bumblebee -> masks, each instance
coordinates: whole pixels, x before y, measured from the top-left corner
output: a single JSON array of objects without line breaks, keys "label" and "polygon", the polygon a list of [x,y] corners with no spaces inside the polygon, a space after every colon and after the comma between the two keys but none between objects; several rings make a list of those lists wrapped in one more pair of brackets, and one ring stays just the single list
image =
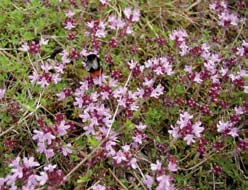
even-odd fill
[{"label": "bumblebee", "polygon": [[101,75],[102,73],[102,68],[100,64],[100,58],[95,54],[90,54],[86,57],[86,61],[85,70],[89,72],[91,77],[97,77]]}]

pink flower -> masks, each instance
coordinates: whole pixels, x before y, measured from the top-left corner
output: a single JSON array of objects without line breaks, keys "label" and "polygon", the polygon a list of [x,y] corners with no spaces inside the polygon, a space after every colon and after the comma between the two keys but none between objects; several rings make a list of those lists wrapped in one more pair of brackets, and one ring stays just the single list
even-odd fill
[{"label": "pink flower", "polygon": [[160,171],[162,168],[162,164],[158,159],[154,165],[152,162],[150,167],[152,171]]},{"label": "pink flower", "polygon": [[118,153],[113,149],[113,145],[114,146],[117,144],[116,141],[116,140],[110,140],[106,142],[105,148],[108,153],[108,156],[114,156]]},{"label": "pink flower", "polygon": [[47,45],[49,41],[49,40],[44,39],[41,35],[41,38],[39,44],[40,46],[45,45]]},{"label": "pink flower", "polygon": [[45,133],[41,131],[35,130],[33,132],[36,134],[34,135],[33,135],[32,139],[35,140],[36,140],[40,143],[45,143],[43,142],[47,141],[47,144],[51,144],[52,140],[56,139],[55,138],[55,136],[50,133],[51,132]]},{"label": "pink flower", "polygon": [[47,184],[46,183],[48,180],[48,176],[46,172],[40,172],[40,176],[38,175],[35,176],[36,180],[40,182],[38,183],[41,185]]},{"label": "pink flower", "polygon": [[13,160],[11,161],[10,166],[11,167],[19,167],[21,159],[19,156],[17,157]]},{"label": "pink flower", "polygon": [[65,13],[65,14],[67,18],[72,18],[75,14],[76,13],[70,10]]},{"label": "pink flower", "polygon": [[62,62],[63,64],[70,63],[71,59],[69,58],[70,54],[65,50],[62,50],[64,51],[59,54],[62,56],[61,60],[62,58]]},{"label": "pink flower", "polygon": [[64,156],[68,156],[67,155],[72,153],[72,150],[70,149],[71,147],[71,143],[68,143],[68,145],[67,143],[65,147],[62,147],[62,152]]},{"label": "pink flower", "polygon": [[193,81],[199,84],[201,84],[203,80],[201,79],[200,74],[201,73],[196,73],[194,78]]},{"label": "pink flower", "polygon": [[248,86],[244,86],[244,92],[248,94]]},{"label": "pink flower", "polygon": [[175,126],[177,127],[171,126],[172,130],[168,130],[169,135],[170,133],[176,140],[179,136],[180,137],[179,131],[179,127]]},{"label": "pink flower", "polygon": [[136,158],[132,158],[130,162],[130,164],[132,168],[133,169],[137,169],[138,167],[137,163],[137,159]]},{"label": "pink flower", "polygon": [[32,131],[36,134],[34,135],[33,135],[32,139],[34,140],[38,140],[40,142],[44,142],[45,141],[44,132],[36,130]]},{"label": "pink flower", "polygon": [[33,71],[32,75],[29,76],[30,82],[33,84],[37,81],[39,80],[39,76],[37,72],[35,71]]},{"label": "pink flower", "polygon": [[38,184],[37,180],[35,179],[35,175],[30,175],[27,180],[27,184],[22,186],[21,190],[36,190],[37,188],[36,187]]},{"label": "pink flower", "polygon": [[239,20],[236,14],[230,13],[227,11],[225,11],[218,15],[219,17],[219,24],[224,27],[231,25],[235,26],[239,24],[238,23]]},{"label": "pink flower", "polygon": [[65,99],[66,97],[65,93],[64,92],[63,90],[62,92],[61,92],[55,95],[59,96],[58,97],[58,101],[61,101]]},{"label": "pink flower", "polygon": [[46,149],[45,152],[44,152],[47,158],[48,159],[54,156],[54,152],[53,149]]},{"label": "pink flower", "polygon": [[245,54],[245,50],[244,47],[237,47],[237,51],[236,54],[242,56],[246,55]]},{"label": "pink flower", "polygon": [[49,172],[53,172],[54,170],[57,166],[57,165],[48,164],[48,165],[44,167],[44,170]]},{"label": "pink flower", "polygon": [[133,9],[130,7],[126,7],[128,8],[125,8],[123,12],[124,12],[124,14],[128,20],[130,20],[132,22],[138,22],[140,17],[140,11],[137,9]]},{"label": "pink flower", "polygon": [[158,85],[152,92],[150,96],[156,98],[157,98],[164,93],[164,87],[160,84],[158,84]]},{"label": "pink flower", "polygon": [[128,26],[127,28],[126,26],[126,34],[128,35],[132,33],[133,33],[133,29],[132,26]]},{"label": "pink flower", "polygon": [[69,21],[65,23],[65,27],[64,28],[68,30],[70,30],[76,27],[73,22],[71,22]]},{"label": "pink flower", "polygon": [[67,134],[67,131],[66,130],[70,128],[70,125],[66,125],[65,121],[63,120],[62,120],[59,125],[58,127],[57,125],[57,129],[56,127],[58,134],[62,136]]},{"label": "pink flower", "polygon": [[107,4],[110,0],[100,0],[100,3],[103,5]]},{"label": "pink flower", "polygon": [[130,149],[130,145],[125,145],[123,146],[122,147],[122,148],[124,152],[128,152]]},{"label": "pink flower", "polygon": [[138,9],[134,9],[133,12],[132,22],[138,22],[140,19],[140,11]]},{"label": "pink flower", "polygon": [[177,163],[172,161],[169,161],[168,166],[168,170],[172,172],[176,172],[178,169]]},{"label": "pink flower", "polygon": [[6,89],[0,89],[0,99],[3,99],[5,95]]},{"label": "pink flower", "polygon": [[37,151],[37,152],[42,153],[44,153],[45,152],[47,147],[46,146],[43,141],[41,144],[39,141],[38,143],[37,146],[38,144]]},{"label": "pink flower", "polygon": [[232,127],[229,133],[228,131],[228,135],[232,136],[234,138],[239,136],[238,131],[239,131],[238,128],[233,127],[233,129]]},{"label": "pink flower", "polygon": [[175,189],[173,184],[171,182],[171,177],[167,175],[163,175],[161,176],[160,176],[156,178],[159,183],[159,184],[156,189],[157,190],[173,190]]},{"label": "pink flower", "polygon": [[187,45],[185,42],[186,41],[182,41],[179,46],[180,50],[179,54],[182,56],[186,55],[188,52],[189,47]]},{"label": "pink flower", "polygon": [[154,178],[147,174],[146,176],[145,174],[145,180],[144,178],[143,182],[149,190],[150,189],[151,189],[154,182]]},{"label": "pink flower", "polygon": [[85,130],[85,134],[87,135],[91,134],[95,135],[96,133],[94,126],[91,124],[82,128]]},{"label": "pink flower", "polygon": [[22,178],[23,176],[23,167],[17,166],[19,167],[13,168],[11,170],[12,175],[16,177],[17,178]]},{"label": "pink flower", "polygon": [[175,73],[172,70],[172,64],[167,57],[161,57],[159,58],[153,58],[149,59],[146,61],[145,62],[145,68],[151,68],[157,76],[158,75],[165,75],[163,74],[171,75]]},{"label": "pink flower", "polygon": [[204,127],[199,127],[201,126],[201,122],[199,121],[197,121],[197,122],[193,124],[192,129],[193,127],[193,131],[196,137],[201,137],[201,132],[205,131],[204,130]]},{"label": "pink flower", "polygon": [[214,3],[209,4],[209,8],[212,10],[220,12],[226,10],[227,10],[227,5],[225,1],[219,1],[221,2],[217,1],[212,2]]},{"label": "pink flower", "polygon": [[228,74],[228,68],[221,68],[219,71],[222,77]]},{"label": "pink flower", "polygon": [[134,134],[136,135],[132,137],[132,139],[135,143],[142,144],[143,140],[143,135],[139,133],[136,133],[138,134]]},{"label": "pink flower", "polygon": [[133,69],[138,65],[137,61],[131,60],[132,61],[128,61],[129,68],[132,70]]},{"label": "pink flower", "polygon": [[23,163],[26,168],[31,168],[41,165],[39,163],[34,161],[34,157],[29,157],[31,158],[24,157],[23,159]]},{"label": "pink flower", "polygon": [[136,127],[139,131],[142,131],[146,129],[148,127],[140,122],[138,126],[137,124]]},{"label": "pink flower", "polygon": [[125,24],[126,23],[122,20],[120,19],[122,18],[118,18],[115,16],[109,16],[108,19],[108,23],[109,21],[108,27],[113,30],[118,30],[124,28]]},{"label": "pink flower", "polygon": [[2,188],[4,184],[5,180],[4,178],[0,177],[0,188]]},{"label": "pink flower", "polygon": [[126,8],[125,8],[123,12],[124,12],[124,16],[125,15],[127,19],[130,19],[132,14],[132,8],[130,7]]},{"label": "pink flower", "polygon": [[126,155],[120,150],[119,150],[113,158],[115,160],[117,164],[119,164],[123,161],[127,161]]},{"label": "pink flower", "polygon": [[188,38],[188,35],[186,31],[182,29],[183,30],[174,30],[169,36],[170,39],[174,41],[175,40],[180,41],[178,42],[183,42],[184,41],[187,36]]},{"label": "pink flower", "polygon": [[150,81],[146,76],[143,83],[143,86],[152,87],[153,83],[154,83],[154,79],[150,79]]},{"label": "pink flower", "polygon": [[244,114],[243,108],[239,106],[238,108],[237,106],[234,108],[235,112],[236,115],[240,115]]},{"label": "pink flower", "polygon": [[179,119],[176,123],[176,126],[171,126],[172,129],[168,131],[174,138],[177,138],[182,137],[187,143],[187,145],[191,145],[190,144],[195,142],[195,138],[197,138],[201,137],[201,134],[204,129],[203,127],[199,127],[201,126],[201,122],[199,121],[193,124],[192,123],[191,119],[194,117],[191,115],[186,111],[182,111]]},{"label": "pink flower", "polygon": [[44,136],[45,140],[45,142],[46,140],[48,145],[51,144],[52,140],[56,139],[55,138],[54,134],[53,136],[49,131],[47,134],[46,132]]},{"label": "pink flower", "polygon": [[52,80],[54,84],[56,84],[62,80],[60,77],[60,74],[58,73],[54,73],[52,76]]},{"label": "pink flower", "polygon": [[192,73],[192,66],[190,65],[186,65],[184,69],[184,71],[188,73]]},{"label": "pink flower", "polygon": [[187,111],[183,111],[180,115],[180,118],[186,121],[188,121],[192,119],[193,117],[193,115],[190,115]]},{"label": "pink flower", "polygon": [[61,63],[63,64],[56,64],[54,67],[54,68],[57,74],[58,73],[62,73],[60,74],[64,73],[65,65],[66,64]]},{"label": "pink flower", "polygon": [[93,29],[95,24],[94,20],[92,20],[88,22],[87,21],[86,25],[88,28]]},{"label": "pink flower", "polygon": [[191,145],[190,144],[195,142],[194,137],[195,136],[191,134],[187,134],[184,138],[185,142],[186,140],[187,145]]},{"label": "pink flower", "polygon": [[104,30],[106,29],[99,29],[98,31],[97,29],[95,36],[100,37],[98,38],[103,38],[107,35],[107,31]]},{"label": "pink flower", "polygon": [[26,41],[23,45],[22,43],[22,46],[18,49],[21,51],[28,52],[30,49],[29,45],[28,45]]},{"label": "pink flower", "polygon": [[47,63],[46,64],[42,64],[41,67],[42,70],[46,73],[48,73],[51,69],[52,71],[53,67]]},{"label": "pink flower", "polygon": [[89,189],[94,190],[106,190],[106,187],[102,185],[98,184],[94,185]]},{"label": "pink flower", "polygon": [[224,131],[229,127],[230,127],[230,122],[225,122],[222,120],[218,122],[217,127],[217,131],[220,133]]},{"label": "pink flower", "polygon": [[38,84],[42,87],[45,87],[49,85],[50,83],[45,76],[41,76],[40,80],[36,83]]}]

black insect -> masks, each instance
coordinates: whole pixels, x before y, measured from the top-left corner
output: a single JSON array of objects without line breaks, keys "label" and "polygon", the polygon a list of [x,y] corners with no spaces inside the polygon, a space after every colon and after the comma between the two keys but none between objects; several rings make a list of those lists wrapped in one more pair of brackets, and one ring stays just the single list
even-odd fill
[{"label": "black insect", "polygon": [[85,70],[89,72],[91,73],[89,74],[93,77],[96,77],[101,75],[102,73],[102,68],[100,64],[100,58],[95,54],[90,54],[86,57],[86,61]]}]

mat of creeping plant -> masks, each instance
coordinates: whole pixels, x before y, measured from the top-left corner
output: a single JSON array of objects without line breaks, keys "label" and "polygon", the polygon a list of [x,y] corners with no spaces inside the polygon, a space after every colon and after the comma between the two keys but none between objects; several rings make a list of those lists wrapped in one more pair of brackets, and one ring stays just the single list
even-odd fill
[{"label": "mat of creeping plant", "polygon": [[90,190],[212,190],[246,190],[248,186],[248,22],[248,3],[244,0],[231,1],[141,0],[137,1],[109,0],[1,0],[0,6],[0,189],[23,190],[63,189]]}]

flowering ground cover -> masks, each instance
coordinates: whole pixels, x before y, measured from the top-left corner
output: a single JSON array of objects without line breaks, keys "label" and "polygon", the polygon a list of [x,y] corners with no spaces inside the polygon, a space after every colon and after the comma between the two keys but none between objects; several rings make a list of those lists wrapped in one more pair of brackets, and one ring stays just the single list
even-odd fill
[{"label": "flowering ground cover", "polygon": [[227,1],[178,0],[172,1],[166,0],[28,0],[0,0],[0,189],[5,190],[61,189],[92,190],[223,190],[248,190],[248,35],[248,4],[247,0]]}]

